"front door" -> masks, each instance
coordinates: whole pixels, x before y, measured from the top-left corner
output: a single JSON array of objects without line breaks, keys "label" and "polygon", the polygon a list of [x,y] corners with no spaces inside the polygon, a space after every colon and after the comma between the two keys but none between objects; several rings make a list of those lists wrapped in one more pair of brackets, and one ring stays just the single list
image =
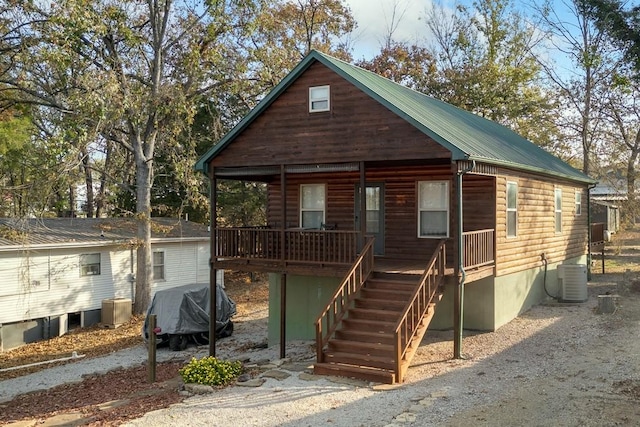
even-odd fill
[{"label": "front door", "polygon": [[[375,237],[374,250],[374,255],[384,255],[385,242],[384,241],[384,184],[380,183],[371,183],[366,185],[366,233]],[[356,185],[355,200],[355,220],[356,230],[360,230],[360,208],[359,185]]]}]

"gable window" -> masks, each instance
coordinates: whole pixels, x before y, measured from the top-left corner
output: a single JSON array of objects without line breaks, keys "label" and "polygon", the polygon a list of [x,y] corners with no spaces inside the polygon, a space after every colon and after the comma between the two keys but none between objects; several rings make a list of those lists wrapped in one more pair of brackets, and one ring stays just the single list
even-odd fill
[{"label": "gable window", "polygon": [[562,233],[562,189],[556,187],[555,192],[555,233]]},{"label": "gable window", "polygon": [[303,228],[316,229],[320,229],[322,224],[325,222],[325,184],[304,184],[300,186],[300,226]]},{"label": "gable window", "polygon": [[92,254],[84,254],[80,255],[80,276],[82,277],[86,276],[101,275],[101,262],[100,253],[94,253]]},{"label": "gable window", "polygon": [[322,112],[330,110],[330,88],[329,84],[324,86],[309,87],[309,112]]},{"label": "gable window", "polygon": [[449,187],[447,181],[423,181],[418,183],[418,237],[427,238],[437,238],[448,237],[449,223]]},{"label": "gable window", "polygon": [[165,255],[164,251],[154,251],[152,258],[153,280],[165,280]]},{"label": "gable window", "polygon": [[581,198],[582,194],[581,191],[577,190],[575,194],[575,215],[577,216],[581,215]]},{"label": "gable window", "polygon": [[517,183],[513,182],[507,182],[507,199],[506,203],[507,207],[507,212],[506,225],[507,237],[515,237],[517,234],[517,192],[518,190]]}]

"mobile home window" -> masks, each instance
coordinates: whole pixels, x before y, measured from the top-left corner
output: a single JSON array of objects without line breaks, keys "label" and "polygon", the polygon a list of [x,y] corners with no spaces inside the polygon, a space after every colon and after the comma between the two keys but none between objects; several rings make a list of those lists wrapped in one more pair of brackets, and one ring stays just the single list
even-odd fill
[{"label": "mobile home window", "polygon": [[424,181],[418,183],[418,237],[425,238],[439,238],[448,237],[449,223],[449,193],[447,181]]},{"label": "mobile home window", "polygon": [[80,255],[80,277],[87,276],[100,275],[101,266],[101,262],[100,253],[95,253],[91,254],[84,254]]},{"label": "mobile home window", "polygon": [[316,229],[320,229],[322,224],[325,222],[325,184],[304,184],[300,186],[300,226],[303,228]]},{"label": "mobile home window", "polygon": [[507,237],[515,237],[517,234],[517,189],[518,191],[517,183],[513,182],[507,182]]},{"label": "mobile home window", "polygon": [[555,229],[556,233],[562,233],[562,191],[560,188],[556,188],[555,191]]},{"label": "mobile home window", "polygon": [[581,197],[582,193],[580,191],[576,191],[575,196],[575,215],[581,215]]},{"label": "mobile home window", "polygon": [[153,275],[153,280],[165,280],[165,255],[164,251],[153,251],[152,261]]},{"label": "mobile home window", "polygon": [[330,86],[327,85],[325,86],[309,87],[309,112],[321,112],[330,110]]}]

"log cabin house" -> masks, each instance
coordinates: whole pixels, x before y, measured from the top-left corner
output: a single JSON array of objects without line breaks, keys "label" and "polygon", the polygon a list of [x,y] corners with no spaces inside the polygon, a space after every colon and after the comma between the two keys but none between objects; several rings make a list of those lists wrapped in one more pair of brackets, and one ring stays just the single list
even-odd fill
[{"label": "log cabin house", "polygon": [[[196,166],[211,180],[212,244],[212,275],[219,269],[270,273],[269,344],[279,343],[284,358],[286,340],[316,339],[317,359],[314,372],[355,377],[386,383],[401,382],[427,327],[454,329],[454,356],[460,357],[463,329],[495,330],[544,298],[544,279],[552,290],[558,264],[587,263],[589,245],[588,190],[595,181],[505,127],[395,83],[380,76],[314,50],[232,130],[200,158]],[[229,179],[266,183],[267,193],[267,223],[245,228],[220,227],[216,217],[217,181]]]}]

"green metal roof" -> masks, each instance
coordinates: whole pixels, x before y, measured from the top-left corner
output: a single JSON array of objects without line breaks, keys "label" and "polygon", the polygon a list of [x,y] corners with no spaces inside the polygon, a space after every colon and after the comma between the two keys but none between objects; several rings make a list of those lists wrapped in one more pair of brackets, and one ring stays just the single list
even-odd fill
[{"label": "green metal roof", "polygon": [[580,182],[595,183],[596,181],[504,126],[398,84],[374,73],[313,50],[236,126],[198,160],[196,168],[207,174],[207,163],[213,158],[257,117],[288,87],[306,70],[316,61],[321,63],[398,115],[450,151],[454,160],[470,160],[566,178]]}]

